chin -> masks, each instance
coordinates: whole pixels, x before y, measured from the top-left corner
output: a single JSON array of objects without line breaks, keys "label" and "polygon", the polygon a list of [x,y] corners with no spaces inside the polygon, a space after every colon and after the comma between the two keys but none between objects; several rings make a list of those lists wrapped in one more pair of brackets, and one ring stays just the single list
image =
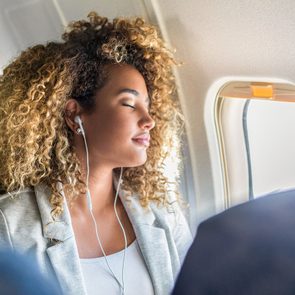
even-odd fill
[{"label": "chin", "polygon": [[133,160],[132,162],[130,161],[127,162],[126,165],[123,166],[128,167],[137,167],[141,166],[145,164],[147,160],[147,156],[146,155],[143,157],[141,157]]}]

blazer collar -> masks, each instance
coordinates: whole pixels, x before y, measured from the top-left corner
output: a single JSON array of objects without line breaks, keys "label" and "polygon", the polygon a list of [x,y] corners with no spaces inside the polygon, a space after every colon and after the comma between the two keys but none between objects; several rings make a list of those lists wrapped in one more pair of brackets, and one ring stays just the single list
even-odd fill
[{"label": "blazer collar", "polygon": [[64,210],[62,214],[60,215],[57,220],[52,219],[51,212],[52,208],[49,200],[51,192],[50,188],[42,183],[35,186],[35,190],[36,198],[40,213],[42,224],[44,237],[51,240],[55,240],[63,242],[74,235],[71,229],[71,222],[70,217],[67,211],[68,210]]}]

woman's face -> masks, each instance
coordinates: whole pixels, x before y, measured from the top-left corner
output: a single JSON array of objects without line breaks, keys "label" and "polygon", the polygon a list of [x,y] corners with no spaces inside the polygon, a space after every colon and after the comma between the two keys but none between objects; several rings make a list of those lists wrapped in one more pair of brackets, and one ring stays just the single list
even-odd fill
[{"label": "woman's face", "polygon": [[107,84],[96,93],[96,105],[94,111],[90,114],[82,113],[80,116],[84,126],[87,140],[91,163],[95,162],[100,165],[103,164],[109,165],[113,168],[120,167],[132,167],[144,164],[147,158],[147,149],[149,145],[150,137],[149,132],[155,125],[154,121],[149,114],[149,101],[147,89],[143,76],[133,67],[129,65],[113,65],[109,67]]}]

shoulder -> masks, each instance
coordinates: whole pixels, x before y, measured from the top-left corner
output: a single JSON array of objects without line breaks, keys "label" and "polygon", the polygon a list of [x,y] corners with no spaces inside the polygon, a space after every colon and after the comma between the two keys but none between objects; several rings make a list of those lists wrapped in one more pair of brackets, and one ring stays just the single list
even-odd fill
[{"label": "shoulder", "polygon": [[164,225],[167,225],[169,228],[174,229],[178,227],[183,227],[188,228],[188,224],[187,220],[185,216],[185,209],[181,207],[179,201],[175,200],[169,202],[165,205],[160,205],[154,202],[149,204],[149,209],[153,212],[155,219],[159,222]]},{"label": "shoulder", "polygon": [[185,209],[180,207],[179,201],[175,199],[171,199],[166,205],[159,204],[155,202],[150,202],[147,207],[142,207],[139,197],[135,194],[129,194],[126,196],[125,194],[123,201],[125,208],[132,219],[136,219],[137,223],[144,224],[155,225],[158,227],[167,227],[173,229],[179,227],[185,227],[188,231],[188,223],[185,216]]},{"label": "shoulder", "polygon": [[204,228],[209,228],[219,232],[223,228],[235,230],[239,231],[241,227],[253,226],[253,229],[257,229],[264,226],[268,227],[270,221],[271,223],[276,216],[280,222],[282,222],[294,220],[295,202],[295,191],[293,188],[292,190],[276,191],[239,205],[233,207],[208,219],[200,224],[198,231],[200,231]]},{"label": "shoulder", "polygon": [[[195,246],[203,250],[199,252],[209,251],[209,247],[215,251],[217,246],[221,249],[228,249],[229,246],[244,249],[248,243],[263,244],[270,240],[275,241],[280,245],[280,240],[284,240],[293,236],[293,230],[295,226],[295,220],[294,216],[295,208],[295,190],[287,190],[289,191],[274,192],[260,197],[254,200],[233,207],[204,221],[199,225],[195,242]],[[241,237],[241,231],[243,234]]]},{"label": "shoulder", "polygon": [[13,207],[15,210],[15,206],[20,206],[24,203],[32,202],[34,198],[35,194],[34,188],[33,188],[28,187],[23,189],[7,193],[0,194],[0,209],[4,210],[9,209]]},{"label": "shoulder", "polygon": [[185,255],[193,240],[192,236],[186,216],[184,208],[183,209],[177,200],[169,202],[166,206],[159,206],[156,204],[151,204],[150,206],[155,216],[155,222],[157,226],[166,229],[166,235],[168,230],[172,236],[175,244],[180,256],[180,260],[183,261]]},{"label": "shoulder", "polygon": [[25,214],[29,212],[34,208],[36,208],[36,200],[34,188],[32,188],[28,187],[21,190],[16,191],[0,195],[0,212],[3,214],[1,215],[7,217],[5,218],[14,219],[21,218],[23,214]]},{"label": "shoulder", "polygon": [[143,225],[145,226],[149,226],[164,230],[168,243],[171,243],[175,245],[180,257],[181,261],[182,261],[188,249],[192,242],[192,235],[187,221],[184,212],[181,207],[177,200],[171,200],[166,206],[158,204],[154,202],[150,202],[147,208],[142,207],[140,203],[139,198],[135,195],[133,195],[128,198],[129,202],[126,202],[125,207],[133,225],[139,226]]},{"label": "shoulder", "polygon": [[40,215],[36,201],[35,195],[34,188],[26,188],[21,190],[7,193],[0,195],[0,246],[10,247],[17,242],[18,238],[15,237],[25,238],[34,228],[37,223],[34,221],[39,221],[40,217],[38,216]]}]

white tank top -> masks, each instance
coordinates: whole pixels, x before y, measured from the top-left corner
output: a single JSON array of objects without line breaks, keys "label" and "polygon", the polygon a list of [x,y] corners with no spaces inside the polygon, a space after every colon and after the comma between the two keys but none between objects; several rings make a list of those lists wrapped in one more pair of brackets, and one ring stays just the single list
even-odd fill
[{"label": "white tank top", "polygon": [[[154,293],[152,283],[142,255],[136,240],[126,248],[126,252],[124,273],[125,295],[153,295]],[[98,257],[100,258],[80,259],[83,275],[88,295],[96,295],[101,294],[116,295],[120,294],[120,288],[118,284],[111,274],[108,268],[104,257]],[[111,269],[119,280],[121,282],[122,274],[123,250],[107,256]]]}]

